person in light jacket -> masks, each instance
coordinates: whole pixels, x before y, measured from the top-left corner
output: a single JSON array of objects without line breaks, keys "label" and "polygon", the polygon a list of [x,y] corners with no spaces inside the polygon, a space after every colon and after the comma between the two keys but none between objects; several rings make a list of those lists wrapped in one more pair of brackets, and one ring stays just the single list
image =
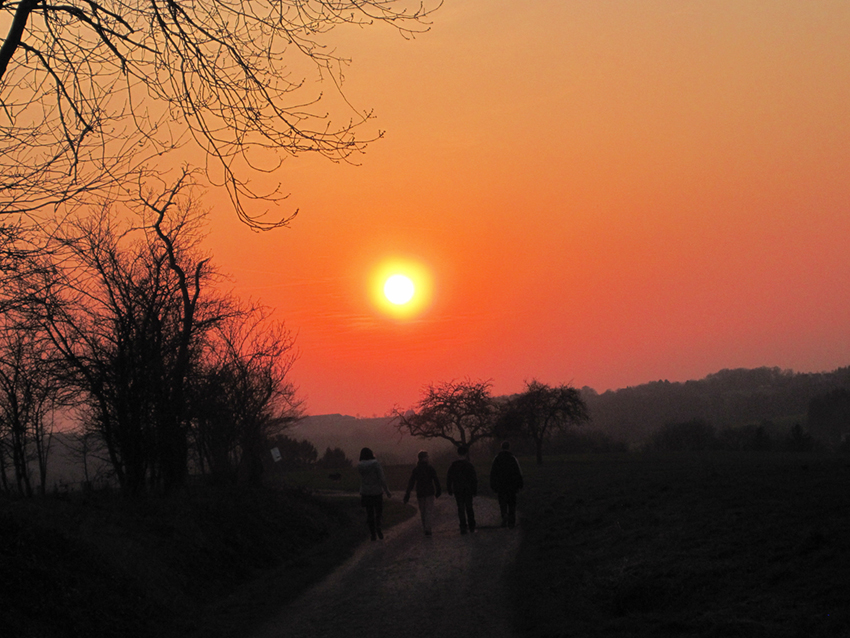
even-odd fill
[{"label": "person in light jacket", "polygon": [[384,538],[382,528],[383,494],[391,498],[391,493],[387,486],[383,469],[370,448],[364,447],[361,451],[357,468],[361,478],[361,504],[366,510],[368,526],[372,541]]}]

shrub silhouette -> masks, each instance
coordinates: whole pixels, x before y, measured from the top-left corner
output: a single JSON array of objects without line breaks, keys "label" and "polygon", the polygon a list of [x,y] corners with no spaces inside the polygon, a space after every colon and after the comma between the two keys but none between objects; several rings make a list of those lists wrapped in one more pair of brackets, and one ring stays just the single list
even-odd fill
[{"label": "shrub silhouette", "polygon": [[693,419],[689,421],[665,424],[650,438],[650,448],[661,451],[699,451],[714,448],[716,439],[716,435],[714,427],[702,419]]}]

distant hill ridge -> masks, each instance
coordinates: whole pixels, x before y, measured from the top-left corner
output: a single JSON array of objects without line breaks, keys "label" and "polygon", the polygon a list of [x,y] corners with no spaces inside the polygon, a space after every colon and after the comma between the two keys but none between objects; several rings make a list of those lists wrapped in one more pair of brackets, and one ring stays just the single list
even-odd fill
[{"label": "distant hill ridge", "polygon": [[799,373],[774,367],[763,367],[754,369],[725,369],[699,380],[676,382],[662,380],[616,390],[610,390],[600,394],[588,387],[581,388],[581,393],[588,405],[594,426],[615,438],[632,444],[644,441],[664,424],[703,419],[718,429],[770,422],[791,426],[795,421],[805,427],[808,407],[811,400],[839,388],[850,388],[850,367],[842,367],[831,372]]},{"label": "distant hill ridge", "polygon": [[[775,367],[724,369],[700,379],[677,382],[661,380],[600,393],[585,385],[580,391],[589,408],[592,419],[589,429],[601,431],[615,439],[632,445],[642,443],[665,424],[703,419],[718,429],[770,422],[789,429],[796,421],[805,427],[808,407],[811,400],[837,388],[850,388],[850,365],[830,372],[800,373]],[[442,441],[425,441],[398,433],[389,416],[366,418],[337,414],[307,416],[286,433],[292,437],[312,441],[321,456],[326,447],[341,447],[349,458],[356,460],[362,447],[370,447],[387,463],[412,463],[418,450],[424,448],[434,452],[451,451],[450,445]]]}]

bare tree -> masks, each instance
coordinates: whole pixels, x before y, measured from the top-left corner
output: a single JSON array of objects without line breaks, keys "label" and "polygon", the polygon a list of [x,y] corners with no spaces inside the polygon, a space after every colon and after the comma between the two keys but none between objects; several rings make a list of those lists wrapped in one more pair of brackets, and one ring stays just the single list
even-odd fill
[{"label": "bare tree", "polygon": [[214,480],[234,482],[242,478],[250,484],[259,484],[263,469],[262,461],[271,438],[280,434],[300,416],[300,404],[296,397],[296,389],[289,379],[290,370],[297,357],[294,345],[294,337],[282,323],[272,322],[265,308],[246,308],[219,324],[209,336],[206,351],[193,377],[192,397],[194,434],[201,469],[208,468]]},{"label": "bare tree", "polygon": [[[92,489],[95,485],[105,483],[111,474],[109,462],[103,442],[97,432],[83,427],[70,432],[68,437],[59,440],[68,452],[71,458],[77,461],[82,468],[83,474],[83,490]],[[90,422],[93,420],[83,418],[82,422]]]},{"label": "bare tree", "polygon": [[[52,436],[52,422],[48,420],[58,395],[56,383],[40,335],[29,326],[15,325],[6,314],[0,332],[0,434],[6,454],[10,458],[18,492],[32,497],[31,461],[35,461],[39,479],[38,492],[45,494],[49,452]],[[4,462],[0,461],[0,471],[5,472]]]},{"label": "bare tree", "polygon": [[[186,252],[182,241],[188,227],[190,236],[197,211],[193,210],[194,202],[191,198],[183,200],[184,210],[174,213],[181,203],[180,194],[189,175],[184,171],[183,176],[174,186],[163,191],[158,195],[140,193],[140,199],[148,212],[154,215],[152,227],[167,260],[168,267],[174,277],[174,292],[179,304],[172,332],[169,365],[162,370],[162,381],[158,416],[157,454],[164,474],[162,478],[167,489],[181,485],[187,471],[188,447],[188,426],[185,391],[193,353],[192,347],[197,338],[199,324],[211,326],[224,316],[200,322],[196,319],[203,282],[207,279],[208,259],[198,258],[186,263]],[[166,227],[166,215],[176,216],[178,223]]]},{"label": "bare tree", "polygon": [[543,464],[542,450],[545,443],[555,431],[564,431],[568,426],[580,424],[589,420],[587,406],[576,389],[566,384],[554,387],[533,380],[526,383],[526,390],[521,394],[511,397],[502,404],[496,432],[500,435],[514,434],[528,438],[534,441],[537,464]]},{"label": "bare tree", "polygon": [[12,221],[0,218],[0,313],[6,313],[14,310],[21,305],[19,279],[28,273],[33,264],[33,257],[44,253],[43,242],[38,241],[33,232],[20,219]]},{"label": "bare tree", "polygon": [[490,381],[476,381],[465,380],[448,382],[437,385],[429,385],[425,388],[423,396],[413,410],[403,411],[398,409],[394,410],[397,430],[427,439],[440,438],[450,441],[456,446],[471,446],[477,441],[492,436],[492,428],[494,424],[495,408],[490,392],[491,385]]},{"label": "bare tree", "polygon": [[[327,41],[327,33],[340,25],[390,24],[406,35],[426,30],[429,15],[440,3],[427,7],[419,0],[213,0],[183,3],[176,0],[68,0],[58,4],[40,0],[6,0],[0,3],[0,16],[9,28],[0,51],[0,214],[25,213],[78,201],[95,192],[114,200],[132,196],[130,175],[143,179],[184,162],[186,157],[198,157],[210,183],[225,186],[240,218],[259,229],[285,224],[290,216],[266,221],[262,213],[249,212],[245,201],[260,199],[272,201],[285,197],[278,185],[259,192],[249,185],[250,176],[274,171],[286,157],[314,152],[336,161],[345,160],[369,142],[354,131],[372,115],[352,108],[340,124],[330,120],[318,82],[328,79],[339,90],[346,61]],[[174,150],[180,149],[180,159],[169,159]]]},{"label": "bare tree", "polygon": [[151,227],[121,230],[110,211],[105,208],[92,217],[69,221],[55,240],[57,246],[33,272],[28,290],[21,296],[27,299],[31,320],[45,332],[65,365],[63,383],[78,390],[90,420],[89,425],[102,437],[119,483],[129,494],[137,494],[151,487],[168,491],[180,486],[186,477],[188,450],[184,387],[192,358],[203,334],[229,311],[226,303],[211,292],[201,301],[201,292],[212,290],[214,273],[197,249],[199,216],[191,198],[180,199],[174,189],[161,198],[150,198],[143,203],[156,214]]}]

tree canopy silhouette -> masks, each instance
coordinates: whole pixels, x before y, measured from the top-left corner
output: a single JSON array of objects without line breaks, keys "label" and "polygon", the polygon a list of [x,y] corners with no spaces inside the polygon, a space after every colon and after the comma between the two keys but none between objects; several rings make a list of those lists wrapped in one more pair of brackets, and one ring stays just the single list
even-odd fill
[{"label": "tree canopy silhouette", "polygon": [[465,380],[447,382],[437,385],[430,385],[425,388],[423,396],[413,410],[403,412],[398,409],[394,410],[397,419],[396,426],[399,431],[427,439],[440,438],[450,441],[456,446],[472,446],[476,441],[492,436],[495,411],[494,403],[490,393],[491,385],[489,381],[476,381]]},{"label": "tree canopy silhouette", "polygon": [[[107,191],[112,202],[150,175],[171,169],[195,156],[210,183],[225,186],[240,218],[258,229],[284,225],[292,216],[265,220],[263,213],[248,212],[245,202],[257,199],[272,201],[285,197],[275,185],[261,192],[249,185],[250,176],[275,170],[286,156],[308,152],[343,161],[367,143],[354,130],[372,115],[355,109],[346,122],[332,122],[321,106],[324,99],[315,82],[328,79],[339,89],[346,60],[322,38],[339,25],[390,24],[406,35],[427,29],[427,17],[440,3],[428,8],[419,0],[213,0],[181,3],[176,0],[69,0],[58,4],[39,0],[0,1],[0,18],[9,28],[0,51],[0,214],[29,214]],[[179,159],[168,155],[180,148]]]},{"label": "tree canopy silhouette", "polygon": [[218,273],[200,247],[205,213],[191,194],[177,187],[158,196],[151,195],[138,202],[142,227],[119,224],[108,208],[68,219],[42,252],[31,255],[32,266],[11,282],[17,285],[11,296],[21,300],[12,313],[21,329],[38,336],[51,365],[52,382],[71,397],[72,416],[102,441],[116,480],[126,494],[135,496],[151,491],[171,492],[185,485],[190,466],[221,480],[259,482],[267,438],[283,430],[299,413],[289,372],[296,355],[293,335],[259,306],[242,304],[217,289]]},{"label": "tree canopy silhouette", "polygon": [[583,423],[589,420],[587,406],[576,389],[568,385],[553,387],[534,380],[527,382],[525,391],[508,399],[503,405],[499,419],[498,433],[504,435],[513,433],[532,440],[535,444],[536,458],[538,465],[543,463],[542,450],[544,444],[554,432],[563,430],[570,425]]}]

